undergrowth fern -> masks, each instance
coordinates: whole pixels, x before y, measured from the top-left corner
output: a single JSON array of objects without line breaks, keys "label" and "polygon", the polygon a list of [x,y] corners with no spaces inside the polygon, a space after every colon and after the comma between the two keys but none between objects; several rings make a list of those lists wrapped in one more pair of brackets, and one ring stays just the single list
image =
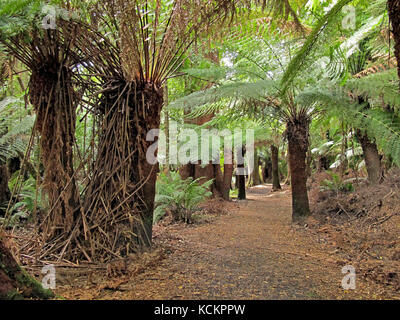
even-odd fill
[{"label": "undergrowth fern", "polygon": [[20,119],[18,114],[14,114],[10,111],[14,108],[16,102],[18,102],[18,99],[6,99],[0,102],[0,164],[11,158],[16,157],[24,153],[27,145],[27,135],[30,134],[34,124],[34,116],[25,115]]},{"label": "undergrowth fern", "polygon": [[161,174],[157,182],[155,202],[156,207],[154,211],[154,223],[158,222],[168,211],[172,214],[175,221],[181,221],[190,222],[192,213],[196,210],[197,206],[212,194],[208,189],[214,181],[210,180],[202,184],[198,183],[201,178],[194,180],[190,178],[182,180],[178,172],[170,172],[170,175]]}]

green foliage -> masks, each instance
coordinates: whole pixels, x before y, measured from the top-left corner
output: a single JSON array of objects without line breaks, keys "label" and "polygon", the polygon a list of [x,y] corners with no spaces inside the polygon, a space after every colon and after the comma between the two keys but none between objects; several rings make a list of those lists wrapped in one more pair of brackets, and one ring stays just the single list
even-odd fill
[{"label": "green foliage", "polygon": [[[40,193],[36,191],[36,182],[34,178],[30,177],[23,183],[20,192],[16,197],[18,199],[16,203],[9,209],[10,217],[7,222],[9,226],[14,226],[21,222],[22,219],[29,219],[32,215],[35,210],[39,211],[44,208],[42,201],[42,197]],[[16,171],[10,181],[9,185],[13,189],[17,180],[18,174],[19,176],[19,171]],[[6,211],[9,203],[5,203],[0,206]]]},{"label": "green foliage", "polygon": [[[319,103],[325,111],[324,118],[338,117],[343,122],[356,129],[360,129],[368,134],[371,140],[376,141],[377,145],[386,155],[391,157],[394,163],[399,166],[400,162],[400,121],[398,114],[399,99],[397,74],[395,69],[387,71],[375,74],[359,79],[350,80],[346,83],[345,88],[353,91],[352,95],[356,97],[363,96],[370,101],[370,108],[365,108],[366,104],[361,104],[351,99],[347,91],[331,85],[324,87],[319,87],[311,89],[300,94],[298,98],[301,102],[306,104]],[[382,109],[382,102],[386,105],[390,105],[395,111],[391,111]]]},{"label": "green foliage", "polygon": [[31,27],[33,22],[38,23],[37,17],[41,13],[41,9],[43,5],[44,1],[32,0],[3,0],[0,6],[0,38],[6,38],[18,35],[18,34],[25,33]]},{"label": "green foliage", "polygon": [[[170,106],[172,108],[186,108],[189,106],[192,108],[220,102],[221,100],[230,103],[245,99],[263,99],[263,96],[270,92],[277,92],[274,86],[276,83],[271,80],[260,80],[252,83],[246,82],[230,82],[220,86],[201,91],[196,92],[173,102]],[[196,116],[201,116],[211,112],[206,108],[200,110],[207,110],[202,112],[197,110]]]},{"label": "green foliage", "polygon": [[303,46],[293,58],[286,69],[281,81],[281,83],[284,93],[288,89],[294,80],[306,66],[310,65],[311,58],[311,54],[315,47],[318,42],[320,36],[329,25],[336,19],[342,8],[351,2],[353,0],[339,0],[335,5],[327,14],[320,19],[309,36],[307,38]]},{"label": "green foliage", "polygon": [[17,98],[6,98],[0,102],[0,164],[4,164],[6,160],[20,155],[24,153],[27,146],[28,134],[31,133],[34,123],[34,117],[16,111],[20,102]]},{"label": "green foliage", "polygon": [[154,223],[158,222],[166,213],[166,211],[170,211],[176,221],[181,221],[190,222],[191,215],[196,209],[199,204],[212,194],[208,189],[213,182],[213,179],[203,184],[199,183],[200,178],[195,180],[191,178],[184,180],[182,180],[178,172],[170,172],[170,175],[164,174],[160,174],[156,187],[157,193],[155,199],[156,208],[154,211]]},{"label": "green foliage", "polygon": [[386,155],[391,157],[394,163],[398,166],[400,166],[400,119],[396,115],[391,112],[386,111],[378,109],[371,109],[373,110],[368,110],[363,113],[362,123],[367,127],[367,132],[368,136],[373,137],[375,140],[379,148],[384,151]]},{"label": "green foliage", "polygon": [[325,179],[325,180],[321,182],[321,190],[325,190],[332,191],[338,194],[338,192],[350,192],[354,191],[354,187],[352,183],[350,182],[343,181],[338,174],[332,172],[328,172],[331,177],[331,179]]},{"label": "green foliage", "polygon": [[346,84],[346,88],[353,91],[357,95],[363,96],[396,108],[397,109],[400,105],[400,95],[398,89],[398,82],[397,69],[395,68],[382,72],[374,73],[362,78],[349,80]]},{"label": "green foliage", "polygon": [[[65,1],[59,0],[2,0],[0,4],[0,15],[2,18],[0,21],[0,29],[4,36],[13,36],[21,32],[27,32],[25,28],[29,28],[34,23],[41,23],[40,18],[45,16],[49,13],[43,10],[44,6],[52,6],[58,9],[65,4]],[[85,2],[77,1],[73,1],[78,3],[81,8]],[[62,13],[60,10],[56,11],[57,15],[61,17]]]},{"label": "green foliage", "polygon": [[[325,110],[319,119],[312,118],[312,141],[315,154],[329,157],[329,162],[339,166],[344,158],[360,161],[360,146],[344,147],[351,138],[348,134],[351,129],[363,129],[376,143],[381,150],[400,166],[400,142],[398,78],[395,69],[356,79],[350,77],[378,61],[376,57],[391,50],[377,47],[376,38],[382,36],[387,21],[385,0],[377,0],[372,2],[344,0],[335,1],[253,1],[266,4],[276,16],[293,19],[291,23],[277,22],[260,10],[254,10],[247,16],[238,10],[238,19],[222,34],[213,30],[210,35],[200,16],[191,14],[201,12],[210,13],[219,8],[209,5],[207,11],[202,5],[208,2],[194,2],[187,8],[174,8],[174,1],[149,1],[146,10],[142,1],[126,1],[127,8],[118,8],[120,17],[112,15],[109,6],[104,6],[104,19],[112,25],[121,17],[130,28],[121,28],[119,35],[112,26],[102,26],[100,30],[106,40],[116,44],[117,40],[137,44],[127,50],[125,66],[132,79],[139,73],[144,80],[168,86],[169,119],[182,122],[212,114],[214,119],[202,126],[184,125],[198,131],[204,128],[255,130],[255,143],[262,145],[281,142],[284,120],[303,110],[313,115],[315,110]],[[212,182],[201,185],[195,180],[182,181],[176,172],[169,176],[161,175],[157,186],[156,209],[153,216],[157,222],[169,209],[177,220],[188,220],[195,207],[210,194],[206,189]],[[30,31],[41,22],[43,3],[63,3],[59,1],[17,0],[3,0],[0,5],[0,40],[19,34],[18,41],[29,43]],[[10,113],[0,119],[0,164],[24,151],[27,143],[26,135],[33,126],[34,117],[21,117]],[[34,211],[35,181],[30,179],[24,183],[18,202],[12,209],[16,221],[21,213]],[[82,155],[90,152],[92,138],[96,139],[92,124],[93,116],[89,115],[86,123],[79,120],[83,114],[78,119],[75,137]],[[351,2],[357,7],[357,29],[349,31],[341,29],[342,8]],[[323,187],[337,191],[352,189],[333,174]],[[313,28],[309,36],[287,31],[295,24],[299,26],[297,19]],[[372,106],[368,111],[355,100],[359,96],[366,97]],[[205,34],[209,39],[208,48],[200,41],[191,47],[197,36]],[[219,60],[220,66],[202,56],[199,52],[211,54]],[[89,73],[104,75],[104,84],[109,82],[108,74],[100,69]],[[0,102],[0,108],[17,109],[16,104]],[[219,16],[207,20],[211,26],[219,20]],[[142,30],[140,35],[125,30]],[[389,105],[393,112],[381,110]],[[272,127],[270,119],[274,119],[277,127]],[[74,1],[67,3],[77,8]],[[100,53],[97,63],[104,58]],[[83,69],[75,68],[77,74]],[[125,10],[131,5],[133,10]],[[325,137],[328,130],[331,136]]]}]

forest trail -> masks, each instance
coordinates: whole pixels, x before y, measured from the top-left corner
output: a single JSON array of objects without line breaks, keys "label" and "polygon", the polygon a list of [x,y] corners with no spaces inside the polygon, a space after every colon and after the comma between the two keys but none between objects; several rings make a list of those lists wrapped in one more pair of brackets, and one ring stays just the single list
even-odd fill
[{"label": "forest trail", "polygon": [[289,190],[275,193],[270,193],[270,186],[260,186],[248,190],[248,200],[237,203],[229,214],[218,217],[210,223],[187,226],[180,224],[167,227],[169,240],[173,239],[173,251],[145,271],[136,275],[114,289],[100,290],[98,286],[89,286],[80,289],[69,287],[58,292],[67,298],[78,299],[244,299],[357,299],[380,298],[375,295],[370,283],[365,283],[361,277],[357,277],[357,290],[344,291],[340,283],[344,276],[340,271],[346,263],[334,259],[334,246],[325,242],[304,227],[291,225],[291,198]]}]

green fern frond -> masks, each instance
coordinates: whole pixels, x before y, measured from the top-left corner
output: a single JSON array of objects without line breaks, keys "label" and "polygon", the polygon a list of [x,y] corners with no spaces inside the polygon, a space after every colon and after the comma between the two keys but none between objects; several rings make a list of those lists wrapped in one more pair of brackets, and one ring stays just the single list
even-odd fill
[{"label": "green fern frond", "polygon": [[349,80],[346,84],[346,88],[352,90],[355,94],[378,100],[379,100],[385,104],[394,107],[400,107],[400,95],[398,92],[398,78],[396,69],[392,69],[390,70],[370,75],[362,78]]},{"label": "green fern frond", "polygon": [[390,156],[395,164],[400,168],[400,119],[392,113],[379,109],[372,109],[360,114],[364,117],[363,119],[366,124],[367,130],[368,135],[375,138],[377,144],[380,149],[382,149],[385,154]]},{"label": "green fern frond", "polygon": [[19,100],[15,98],[9,98],[0,102],[0,163],[4,163],[7,159],[18,156],[24,153],[27,146],[28,135],[30,134],[34,125],[35,117],[28,115],[17,121],[13,112],[15,113],[14,107]]},{"label": "green fern frond", "polygon": [[282,78],[281,82],[282,92],[285,93],[294,80],[304,69],[310,62],[310,54],[314,49],[319,40],[320,36],[329,25],[336,19],[342,8],[351,2],[353,0],[340,0],[325,16],[320,19],[316,26],[311,33],[307,38],[304,44],[297,54],[290,62]]},{"label": "green fern frond", "polygon": [[202,91],[196,92],[185,97],[176,100],[170,104],[169,108],[177,108],[192,109],[195,107],[201,106],[218,102],[225,99],[229,101],[236,101],[242,99],[253,99],[262,100],[264,96],[276,94],[276,82],[271,80],[260,80],[252,83],[244,82],[229,83],[216,87]]},{"label": "green fern frond", "polygon": [[[380,108],[365,109],[365,105],[352,101],[351,97],[341,90],[332,90],[319,88],[302,93],[298,98],[303,103],[318,103],[324,108],[326,117],[336,116],[349,123],[354,128],[360,129],[366,132],[370,138],[374,140],[383,152],[391,157],[396,165],[400,166],[400,119],[395,113],[386,111]],[[365,87],[364,91],[359,91],[358,94],[364,94],[370,97],[387,91],[386,87],[387,81],[386,84],[376,84],[377,88],[371,88],[369,93]],[[360,79],[365,85],[365,78],[354,80],[358,84],[357,88],[360,89]],[[377,78],[382,79],[383,74],[376,74]],[[346,86],[354,84],[350,80]],[[387,73],[383,77],[388,77]],[[372,85],[367,83],[368,87]],[[395,74],[397,79],[397,72]],[[395,87],[397,91],[397,85]]]}]

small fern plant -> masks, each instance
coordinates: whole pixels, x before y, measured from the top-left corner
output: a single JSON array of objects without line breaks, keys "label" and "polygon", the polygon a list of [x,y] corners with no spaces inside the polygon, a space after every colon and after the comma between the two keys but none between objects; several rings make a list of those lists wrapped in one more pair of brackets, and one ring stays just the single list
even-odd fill
[{"label": "small fern plant", "polygon": [[167,212],[171,213],[175,221],[183,221],[187,223],[191,223],[191,216],[196,210],[199,204],[212,194],[209,189],[214,180],[210,180],[202,184],[198,183],[201,178],[194,180],[190,178],[182,180],[178,172],[170,172],[169,175],[162,173],[159,177],[156,187],[157,194],[155,198],[154,223],[156,223],[162,219]]},{"label": "small fern plant", "polygon": [[[7,221],[7,226],[10,227],[16,226],[24,220],[29,220],[32,216],[35,211],[40,211],[44,210],[44,205],[42,197],[40,192],[36,192],[36,181],[33,177],[29,177],[23,184],[19,194],[16,196],[17,201],[9,209],[8,207],[8,202],[0,204],[0,208],[5,212],[8,208],[10,213],[9,219]],[[19,171],[16,171],[10,181],[10,185],[11,189],[13,189],[17,180],[18,174],[19,176]],[[0,218],[0,223],[4,222],[6,218]]]},{"label": "small fern plant", "polygon": [[352,183],[348,181],[343,181],[339,175],[335,173],[332,172],[328,172],[329,176],[330,175],[331,179],[326,179],[321,182],[321,190],[324,191],[330,191],[335,193],[336,195],[340,192],[350,192],[354,191],[354,187]]}]

